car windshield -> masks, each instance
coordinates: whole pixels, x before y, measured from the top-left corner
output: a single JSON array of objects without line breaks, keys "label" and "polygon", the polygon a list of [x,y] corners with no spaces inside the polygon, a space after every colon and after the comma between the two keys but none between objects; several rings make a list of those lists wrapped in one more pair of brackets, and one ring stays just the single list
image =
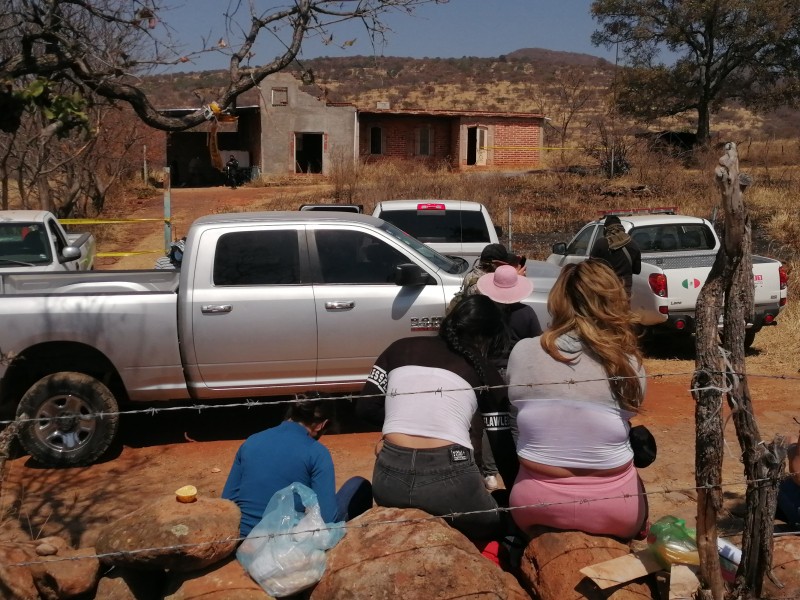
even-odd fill
[{"label": "car windshield", "polygon": [[378,216],[384,220],[390,222],[417,239],[426,243],[490,243],[489,233],[482,213],[478,211],[450,210],[394,210],[382,211]]},{"label": "car windshield", "polygon": [[0,266],[5,268],[23,265],[36,265],[47,264],[51,263],[50,247],[47,240],[47,234],[42,223],[16,222],[0,222]]},{"label": "car windshield", "polygon": [[439,253],[415,238],[400,229],[391,223],[385,222],[379,226],[384,231],[405,245],[411,248],[434,264],[440,269],[452,274],[458,274],[464,272],[469,265],[464,261],[454,261],[447,257]]}]

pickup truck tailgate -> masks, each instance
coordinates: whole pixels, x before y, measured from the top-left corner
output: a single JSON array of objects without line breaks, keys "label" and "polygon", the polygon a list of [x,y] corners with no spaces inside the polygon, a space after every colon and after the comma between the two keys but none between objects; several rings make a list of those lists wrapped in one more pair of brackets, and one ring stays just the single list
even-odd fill
[{"label": "pickup truck tailgate", "polygon": [[[669,305],[670,310],[695,310],[698,296],[697,290],[704,285],[716,258],[716,253],[707,253],[672,253],[668,255],[642,255],[642,261],[661,267],[667,278]],[[753,255],[754,288],[754,305],[775,303],[779,300],[777,295],[780,285],[777,268],[767,268],[768,263],[776,263],[773,259]]]}]

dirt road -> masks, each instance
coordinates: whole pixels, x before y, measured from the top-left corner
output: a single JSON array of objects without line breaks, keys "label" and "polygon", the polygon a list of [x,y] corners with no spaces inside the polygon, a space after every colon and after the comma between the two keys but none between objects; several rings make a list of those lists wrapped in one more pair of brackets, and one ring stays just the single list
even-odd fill
[{"label": "dirt road", "polygon": [[[21,540],[57,534],[82,547],[93,543],[101,526],[157,497],[170,494],[184,484],[194,484],[202,495],[219,496],[237,447],[249,434],[279,422],[282,408],[281,407],[219,408],[122,417],[120,443],[102,462],[91,467],[55,470],[39,468],[26,457],[9,461],[0,499],[0,541]],[[671,513],[693,523],[696,510],[694,486],[694,404],[689,389],[693,365],[689,360],[646,360],[649,379],[644,411],[637,419],[649,427],[658,441],[658,458],[652,466],[640,472],[648,490],[652,520]],[[173,189],[173,214],[177,232],[185,232],[193,219],[202,214],[253,207],[267,209],[277,193],[285,196],[288,190],[211,188],[206,190]],[[762,437],[769,440],[777,433],[797,435],[792,419],[797,413],[797,380],[773,378],[752,378],[750,384]],[[340,424],[343,433],[325,435],[322,440],[332,452],[339,483],[355,474],[372,478],[373,448],[380,434],[374,431],[355,431],[346,418]],[[743,474],[733,423],[726,421],[725,437],[727,441],[724,466],[725,506],[730,512],[722,517],[721,528],[735,539],[740,527],[744,496]],[[137,225],[119,239],[117,250],[145,250],[159,248],[164,239],[161,227],[148,223]],[[151,268],[156,255],[146,254],[106,262],[101,268]],[[139,203],[131,217],[150,217],[162,215],[161,198]]]}]

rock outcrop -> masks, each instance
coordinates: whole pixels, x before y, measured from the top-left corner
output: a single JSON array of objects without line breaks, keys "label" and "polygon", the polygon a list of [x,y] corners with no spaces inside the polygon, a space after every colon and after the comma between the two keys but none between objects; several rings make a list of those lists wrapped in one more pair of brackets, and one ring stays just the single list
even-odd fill
[{"label": "rock outcrop", "polygon": [[503,571],[483,556],[467,538],[440,519],[433,519],[425,512],[414,509],[379,508],[374,508],[348,523],[347,535],[328,554],[328,562],[324,576],[310,595],[311,600],[331,600],[343,598],[391,598],[399,600],[407,599],[492,598],[506,600],[529,600],[529,596],[512,575]]},{"label": "rock outcrop", "polygon": [[236,504],[227,500],[214,498],[199,498],[196,502],[188,503],[177,502],[174,496],[169,496],[134,511],[107,526],[99,535],[95,546],[100,554],[113,554],[102,559],[104,563],[136,569],[164,569],[181,572],[199,570],[220,561],[233,553],[236,548],[239,534],[240,512]]}]

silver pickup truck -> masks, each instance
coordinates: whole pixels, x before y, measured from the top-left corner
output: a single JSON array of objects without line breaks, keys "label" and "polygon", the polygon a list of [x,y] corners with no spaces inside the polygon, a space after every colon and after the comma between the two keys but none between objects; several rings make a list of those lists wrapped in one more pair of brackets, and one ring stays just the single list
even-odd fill
[{"label": "silver pickup truck", "polygon": [[67,233],[53,214],[47,211],[37,210],[0,210],[0,271],[52,272],[63,271],[80,271],[91,270],[94,265],[96,246],[95,238],[89,233]]},{"label": "silver pickup truck", "polygon": [[[0,275],[0,312],[4,325],[0,338],[0,350],[8,358],[0,363],[0,406],[38,420],[21,431],[22,446],[39,462],[49,465],[85,465],[103,455],[117,432],[118,416],[95,417],[97,412],[112,413],[126,403],[261,397],[312,391],[330,393],[359,391],[376,357],[394,340],[411,335],[434,335],[450,300],[462,283],[461,267],[390,224],[368,215],[314,211],[247,213],[202,217],[190,227],[181,270]],[[540,262],[528,269],[535,290],[527,300],[547,324],[546,298],[560,269]]]}]

